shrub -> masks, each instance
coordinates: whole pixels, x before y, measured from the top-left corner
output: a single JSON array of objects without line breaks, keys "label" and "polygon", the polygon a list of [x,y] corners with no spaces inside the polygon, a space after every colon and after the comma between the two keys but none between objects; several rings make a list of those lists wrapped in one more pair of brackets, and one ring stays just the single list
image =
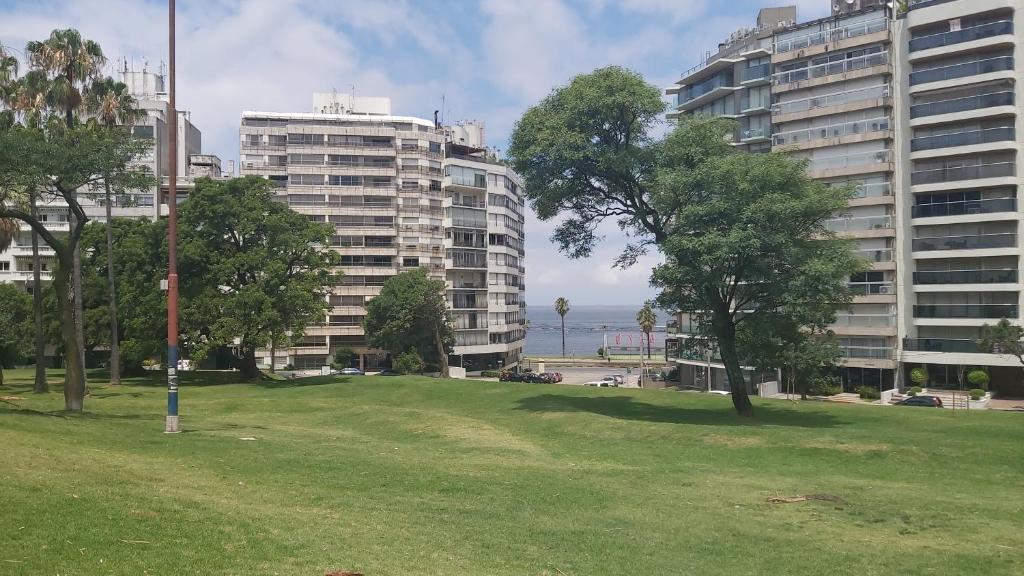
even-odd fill
[{"label": "shrub", "polygon": [[350,367],[356,355],[354,351],[350,348],[344,347],[342,348],[338,348],[334,353],[332,367],[339,369]]},{"label": "shrub", "polygon": [[985,390],[978,388],[969,390],[970,399],[976,401],[981,399],[985,394]]},{"label": "shrub", "polygon": [[411,348],[400,355],[395,359],[393,367],[398,372],[402,374],[419,374],[423,372],[425,365],[424,361],[416,349],[417,348]]},{"label": "shrub", "polygon": [[287,363],[283,368],[283,370],[288,371],[294,371],[295,369],[295,365],[291,363]]},{"label": "shrub", "polygon": [[597,350],[597,355],[600,357],[604,357],[604,352],[605,352],[603,347],[599,347]]},{"label": "shrub", "polygon": [[869,386],[862,386],[857,389],[857,392],[860,398],[866,400],[880,400],[880,394],[879,390]]},{"label": "shrub", "polygon": [[832,396],[841,393],[842,389],[838,377],[831,375],[815,375],[810,378],[808,389],[808,394],[815,396]]},{"label": "shrub", "polygon": [[921,393],[923,390],[922,388],[918,386],[914,386],[909,390],[908,395],[911,396],[915,396]]},{"label": "shrub", "polygon": [[990,376],[985,370],[977,369],[968,373],[967,378],[968,382],[976,389],[988,390],[988,386],[990,381]]},{"label": "shrub", "polygon": [[496,370],[486,370],[481,372],[481,376],[484,377],[493,377],[495,378],[500,377],[500,371]]},{"label": "shrub", "polygon": [[928,382],[929,378],[929,374],[925,368],[918,367],[911,370],[910,374],[910,378],[913,383],[917,386],[921,387],[925,386]]}]

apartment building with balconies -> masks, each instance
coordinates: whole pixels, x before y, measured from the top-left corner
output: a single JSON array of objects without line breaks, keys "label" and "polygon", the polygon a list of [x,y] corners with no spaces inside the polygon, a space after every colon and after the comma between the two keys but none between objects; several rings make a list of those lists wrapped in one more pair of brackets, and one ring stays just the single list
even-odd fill
[{"label": "apartment building with balconies", "polygon": [[794,157],[807,160],[809,175],[827,185],[854,188],[856,197],[825,225],[839,236],[855,238],[860,252],[871,261],[871,269],[849,279],[855,297],[848,309],[841,311],[831,329],[837,334],[844,357],[842,375],[844,387],[851,391],[864,384],[891,389],[896,373],[897,328],[896,261],[894,249],[897,235],[893,174],[895,165],[894,144],[893,58],[889,10],[872,8],[846,11],[774,32],[772,62],[773,150],[790,152]]},{"label": "apartment building with balconies", "polygon": [[[497,177],[511,174],[504,166],[491,161],[476,148],[450,142],[453,131],[421,118],[392,115],[387,98],[361,98],[331,93],[314,95],[314,113],[244,112],[240,128],[241,173],[267,177],[277,188],[276,198],[314,221],[332,224],[336,230],[329,243],[341,255],[340,278],[327,296],[330,309],[322,321],[306,328],[303,338],[288,350],[275,351],[275,365],[295,364],[296,368],[317,368],[327,364],[337,348],[350,348],[357,352],[359,367],[376,368],[387,364],[386,352],[369,347],[362,325],[368,301],[379,293],[386,279],[405,270],[424,268],[430,277],[448,282],[447,296],[455,324],[457,345],[453,363],[479,369],[518,361],[523,339],[521,315],[491,319],[491,254],[502,250],[490,244],[511,229],[519,229],[517,249],[522,249],[522,223],[497,222],[488,203],[490,193],[498,194]],[[522,300],[521,260],[516,260],[517,275],[495,283],[494,293],[504,293],[508,286],[514,286],[517,306]],[[265,365],[271,363],[270,350],[260,352]]]},{"label": "apartment building with balconies", "polygon": [[959,387],[964,368],[987,367],[994,388],[1005,388],[1019,382],[1019,361],[1016,357],[982,353],[977,346],[981,326],[998,322],[1002,317],[1019,324],[1022,293],[1020,282],[1020,208],[1018,202],[1021,120],[1018,110],[1021,80],[1020,16],[1024,3],[1019,0],[910,1],[907,12],[896,21],[894,46],[899,55],[899,163],[897,177],[902,192],[900,210],[905,232],[899,246],[901,301],[906,303],[900,310],[901,361],[905,372],[916,366],[927,367],[933,384]]},{"label": "apartment building with balconies", "polygon": [[686,71],[676,83],[666,89],[666,93],[675,97],[674,107],[668,114],[669,119],[688,115],[709,115],[736,119],[738,127],[734,139],[734,145],[753,152],[771,149],[771,45],[773,30],[793,25],[796,21],[797,12],[794,6],[761,9],[754,27],[739,30],[721,43],[714,54],[708,53],[698,64]]}]

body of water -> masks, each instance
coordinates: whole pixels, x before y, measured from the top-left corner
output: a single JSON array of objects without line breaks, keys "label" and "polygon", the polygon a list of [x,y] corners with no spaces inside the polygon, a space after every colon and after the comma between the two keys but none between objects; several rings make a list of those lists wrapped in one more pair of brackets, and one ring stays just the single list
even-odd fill
[{"label": "body of water", "polygon": [[[565,318],[566,330],[566,355],[594,356],[602,345],[606,333],[609,347],[622,346],[640,347],[643,336],[636,322],[636,315],[642,305],[624,306],[572,306]],[[552,356],[561,354],[561,335],[560,318],[551,304],[546,306],[530,305],[526,308],[530,327],[526,335],[525,354],[532,356]],[[652,348],[656,350],[664,346],[664,325],[670,318],[664,311],[656,311],[658,327],[652,335]]]}]

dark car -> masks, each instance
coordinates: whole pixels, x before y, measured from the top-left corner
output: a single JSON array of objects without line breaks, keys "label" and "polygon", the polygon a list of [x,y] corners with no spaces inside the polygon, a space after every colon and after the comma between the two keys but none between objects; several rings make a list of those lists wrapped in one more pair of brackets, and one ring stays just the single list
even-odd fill
[{"label": "dark car", "polygon": [[402,375],[398,372],[394,370],[390,369],[384,369],[377,373],[378,376],[399,376]]},{"label": "dark car", "polygon": [[937,407],[941,408],[943,405],[942,401],[939,397],[923,395],[917,396],[910,396],[898,402],[897,405],[912,406]]}]

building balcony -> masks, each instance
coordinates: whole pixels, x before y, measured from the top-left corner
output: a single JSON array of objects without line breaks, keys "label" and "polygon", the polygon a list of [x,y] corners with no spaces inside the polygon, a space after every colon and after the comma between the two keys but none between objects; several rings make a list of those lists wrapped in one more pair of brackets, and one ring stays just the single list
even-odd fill
[{"label": "building balcony", "polygon": [[793,114],[821,108],[827,108],[862,101],[869,101],[890,97],[890,87],[886,84],[815,97],[776,103],[772,107],[772,113],[777,114]]},{"label": "building balcony", "polygon": [[689,111],[715,100],[740,89],[740,86],[733,86],[733,80],[730,74],[729,76],[717,76],[697,85],[689,86],[677,95],[676,109],[680,111]]},{"label": "building balcony", "polygon": [[947,32],[911,39],[908,46],[910,52],[948,46],[960,43],[1002,35],[1013,35],[1013,21],[1005,20],[1003,21],[993,22]]},{"label": "building balcony", "polygon": [[749,86],[761,84],[766,84],[771,82],[771,66],[768,62],[757,66],[742,69],[741,75],[741,84],[745,86]]},{"label": "building balcony", "polygon": [[981,353],[976,341],[964,339],[922,338],[903,338],[903,349],[909,351],[936,352],[959,353]]},{"label": "building balcony", "polygon": [[893,282],[851,282],[847,284],[851,293],[856,296],[881,295],[886,295],[895,294]]},{"label": "building balcony", "polygon": [[776,54],[783,53],[829,43],[834,43],[847,38],[852,38],[886,30],[889,24],[888,18],[878,18],[872,20],[815,32],[776,42],[773,46]]},{"label": "building balcony", "polygon": [[918,318],[992,318],[996,319],[1003,318],[1018,318],[1018,306],[1014,304],[934,304],[932,305],[914,305],[913,310],[913,317]]},{"label": "building balcony", "polygon": [[825,228],[833,232],[842,232],[862,230],[875,230],[892,228],[892,217],[888,215],[883,216],[856,217],[828,219],[824,222]]},{"label": "building balcony", "polygon": [[895,358],[895,350],[891,347],[846,346],[840,346],[840,354],[845,358],[874,359],[887,360],[891,360]]},{"label": "building balcony", "polygon": [[764,142],[769,140],[771,136],[770,129],[766,127],[759,128],[755,128],[742,131],[740,135],[740,142],[745,144],[750,143]]},{"label": "building balcony", "polygon": [[840,74],[887,64],[889,63],[889,51],[884,51],[834,62],[830,62],[782,72],[775,73],[772,77],[774,85],[780,85]]},{"label": "building balcony", "polygon": [[1017,243],[1017,235],[1013,233],[997,233],[989,234],[920,238],[912,239],[912,251],[958,250],[971,249],[1006,248],[1015,247]]},{"label": "building balcony", "polygon": [[909,0],[908,10],[912,10],[924,8],[954,1],[955,0]]},{"label": "building balcony", "polygon": [[910,106],[910,118],[916,118],[969,111],[1001,106],[1013,106],[1015,102],[1015,94],[1011,91],[998,92],[929,103]]},{"label": "building balcony", "polygon": [[831,326],[838,327],[888,327],[895,326],[896,322],[896,315],[884,314],[837,314],[836,319]]},{"label": "building balcony", "polygon": [[1014,59],[1011,55],[951,65],[914,72],[910,74],[910,85],[914,86],[920,84],[945,81],[982,74],[1010,70],[1014,70]]},{"label": "building balcony", "polygon": [[954,147],[1015,140],[1015,129],[1011,126],[993,128],[917,138],[911,139],[911,152]]},{"label": "building balcony", "polygon": [[860,256],[874,263],[894,262],[894,257],[893,249],[889,248],[884,248],[882,249],[862,249],[858,250]]},{"label": "building balcony", "polygon": [[877,118],[792,131],[778,132],[773,135],[773,145],[778,146],[792,145],[819,140],[823,140],[851,135],[890,130],[891,122],[889,118]]},{"label": "building balcony", "polygon": [[913,284],[918,285],[970,284],[987,284],[1018,283],[1018,271],[1014,269],[990,269],[988,270],[958,270],[936,271],[913,271]]},{"label": "building balcony", "polygon": [[946,182],[1015,176],[1015,162],[1001,162],[1000,163],[980,164],[943,168],[913,172],[911,174],[911,185],[932,184]]},{"label": "building balcony", "polygon": [[1016,212],[1017,208],[1016,198],[997,198],[995,199],[986,199],[916,205],[912,207],[912,218],[920,218],[950,216],[1007,212]]},{"label": "building balcony", "polygon": [[827,170],[838,170],[849,169],[863,166],[868,167],[877,167],[879,171],[888,171],[889,167],[880,167],[879,164],[887,164],[892,162],[892,155],[891,150],[880,150],[880,151],[825,157],[812,159],[807,169],[812,173]]}]

